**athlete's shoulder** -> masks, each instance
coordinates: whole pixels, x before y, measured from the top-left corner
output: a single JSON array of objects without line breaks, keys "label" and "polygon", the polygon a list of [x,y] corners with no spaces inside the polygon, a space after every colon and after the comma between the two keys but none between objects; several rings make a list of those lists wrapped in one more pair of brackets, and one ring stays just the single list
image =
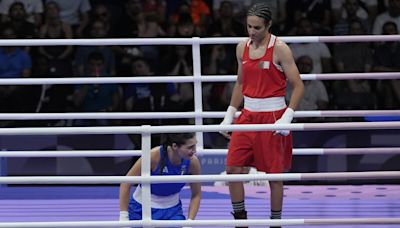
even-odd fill
[{"label": "athlete's shoulder", "polygon": [[248,45],[249,39],[246,39],[241,41],[237,44],[236,48],[236,52],[237,56],[241,58],[244,52],[246,45]]},{"label": "athlete's shoulder", "polygon": [[191,162],[195,161],[193,162],[199,162],[199,158],[195,155],[193,155],[190,159]]},{"label": "athlete's shoulder", "polygon": [[279,37],[275,37],[275,45],[274,43],[275,48],[281,48],[285,49],[289,48],[288,44],[283,40]]},{"label": "athlete's shoulder", "polygon": [[150,152],[151,156],[151,159],[152,163],[156,163],[157,164],[160,160],[160,152],[162,148],[161,146],[157,146],[157,147],[152,148]]},{"label": "athlete's shoulder", "polygon": [[288,44],[281,39],[277,38],[274,46],[274,54],[275,52],[278,56],[279,57],[288,55],[292,55],[292,54],[291,50]]},{"label": "athlete's shoulder", "polygon": [[242,49],[243,50],[248,43],[250,39],[248,37],[247,39],[241,40],[237,45],[237,49]]},{"label": "athlete's shoulder", "polygon": [[190,167],[189,172],[192,174],[199,174],[201,171],[201,164],[199,158],[195,155],[190,158]]}]

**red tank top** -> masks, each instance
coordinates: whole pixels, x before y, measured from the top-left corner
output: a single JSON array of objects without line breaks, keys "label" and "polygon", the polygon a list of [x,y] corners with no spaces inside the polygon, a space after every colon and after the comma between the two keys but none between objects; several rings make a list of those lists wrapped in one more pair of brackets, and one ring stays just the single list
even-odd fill
[{"label": "red tank top", "polygon": [[249,51],[250,41],[245,46],[245,47],[242,59],[243,95],[248,97],[255,98],[261,98],[276,97],[285,96],[286,84],[286,78],[284,74],[273,62],[273,56],[274,46],[276,39],[275,35],[271,35],[265,54],[261,58],[255,59],[250,59],[249,55]]}]

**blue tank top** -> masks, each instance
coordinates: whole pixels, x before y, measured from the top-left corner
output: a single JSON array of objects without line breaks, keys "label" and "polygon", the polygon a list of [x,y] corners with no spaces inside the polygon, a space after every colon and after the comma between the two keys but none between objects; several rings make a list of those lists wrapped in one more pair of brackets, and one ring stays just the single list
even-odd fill
[{"label": "blue tank top", "polygon": [[[153,170],[150,174],[154,176],[167,175],[188,175],[189,172],[190,160],[186,160],[182,159],[180,165],[176,166],[171,163],[168,157],[168,156],[166,151],[164,154],[164,150],[163,146],[160,146],[160,161],[157,167],[154,172]],[[162,196],[167,196],[179,193],[186,183],[162,183],[158,184],[151,184],[151,193],[155,195]],[[163,169],[162,174],[160,172],[160,166],[162,162],[163,158],[164,160],[165,158],[165,165]],[[166,158],[163,156],[167,156]]]}]

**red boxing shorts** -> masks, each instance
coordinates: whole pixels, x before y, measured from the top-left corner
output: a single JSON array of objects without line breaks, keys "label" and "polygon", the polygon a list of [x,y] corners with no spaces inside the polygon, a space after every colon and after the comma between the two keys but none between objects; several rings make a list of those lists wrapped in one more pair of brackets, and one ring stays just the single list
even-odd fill
[{"label": "red boxing shorts", "polygon": [[[292,158],[292,132],[287,136],[273,135],[274,131],[267,131],[247,132],[240,131],[232,133],[226,162],[226,166],[244,167],[248,166],[255,167],[258,171],[262,171],[268,173],[281,173],[291,168]],[[269,112],[253,112],[243,109],[241,114],[234,124],[272,124],[283,115],[286,108],[281,110]]]}]

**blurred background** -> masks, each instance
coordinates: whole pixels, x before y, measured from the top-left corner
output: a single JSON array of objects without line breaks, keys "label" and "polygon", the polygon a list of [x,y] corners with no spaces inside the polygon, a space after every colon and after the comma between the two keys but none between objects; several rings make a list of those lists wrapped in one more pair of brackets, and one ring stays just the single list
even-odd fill
[{"label": "blurred background", "polygon": [[[0,39],[21,39],[44,38],[58,39],[73,38],[95,38],[218,37],[246,37],[245,19],[247,8],[258,0],[117,0],[113,1],[99,0],[0,0]],[[0,47],[0,78],[89,77],[127,77],[161,75],[193,75],[191,46],[153,45],[138,46],[82,46]],[[0,113],[119,112],[149,112],[194,111],[193,83],[142,83],[134,84],[0,86]],[[400,0],[262,0],[270,4],[273,16],[272,33],[278,36],[370,35],[382,35],[399,34],[400,22]],[[337,73],[400,72],[400,42],[355,42],[351,43],[297,43],[289,44],[301,73]],[[306,95],[298,110],[391,110],[400,108],[400,80],[338,80],[320,81],[305,81]],[[1,158],[1,175],[124,175],[137,158]],[[129,135],[0,136],[0,150],[72,150],[95,149],[140,149],[140,136]],[[311,156],[294,156],[292,172],[334,172],[378,170],[399,170],[400,155],[317,155]],[[399,130],[358,131],[348,131],[294,132],[294,148],[329,147],[400,147]],[[0,121],[1,127],[41,127],[154,125],[193,124],[193,119],[167,120],[158,119],[144,120],[76,120],[53,121]],[[203,75],[235,75],[237,66],[234,45],[201,45],[201,67]],[[233,83],[219,82],[215,83],[203,83],[203,111],[224,111],[228,107]],[[225,156],[200,156],[204,174],[219,173],[224,170]],[[310,122],[383,121],[399,117],[383,118],[297,118],[296,123]],[[204,133],[204,148],[227,148],[228,141],[217,133]],[[204,119],[204,124],[219,124],[222,119]],[[160,144],[162,136],[156,135],[152,139],[153,146]],[[398,180],[382,180],[381,182],[398,182]]]}]

